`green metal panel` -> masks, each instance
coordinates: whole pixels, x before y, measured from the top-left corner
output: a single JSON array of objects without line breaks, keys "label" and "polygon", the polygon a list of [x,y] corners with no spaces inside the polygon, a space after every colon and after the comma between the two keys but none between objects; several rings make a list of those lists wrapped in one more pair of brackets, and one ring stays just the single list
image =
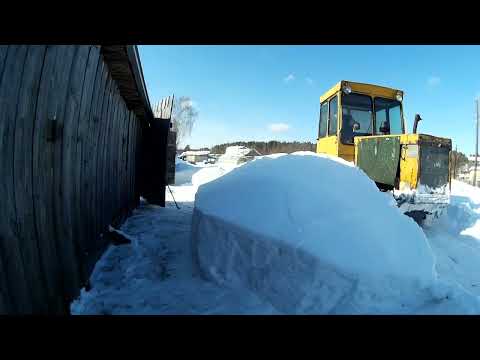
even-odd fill
[{"label": "green metal panel", "polygon": [[363,170],[370,178],[376,182],[394,186],[399,163],[400,151],[400,136],[390,136],[388,137],[370,137],[362,139],[359,142],[356,151],[358,151],[357,158],[357,166]]},{"label": "green metal panel", "polygon": [[430,146],[426,144],[420,144],[420,184],[428,186],[432,188],[437,188],[448,185],[449,180],[449,156],[450,148],[443,146]]}]

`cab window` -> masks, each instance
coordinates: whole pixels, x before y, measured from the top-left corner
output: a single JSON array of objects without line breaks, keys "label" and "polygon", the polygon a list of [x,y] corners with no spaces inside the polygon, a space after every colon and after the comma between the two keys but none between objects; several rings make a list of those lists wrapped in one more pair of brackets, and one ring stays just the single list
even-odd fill
[{"label": "cab window", "polygon": [[326,136],[327,132],[327,128],[328,110],[328,102],[324,102],[321,106],[320,112],[319,129],[319,138],[322,138]]},{"label": "cab window", "polygon": [[330,136],[338,134],[337,133],[338,112],[338,99],[336,95],[335,97],[330,100],[329,105],[329,128],[328,133]]},{"label": "cab window", "polygon": [[402,119],[401,108],[401,104],[398,100],[379,98],[375,98],[374,104],[375,112],[376,134],[380,135],[401,134],[403,133]]},{"label": "cab window", "polygon": [[348,94],[342,94],[342,119],[341,142],[347,144],[354,144],[354,136],[364,136],[373,134],[373,117],[372,100],[370,96],[353,93]]}]

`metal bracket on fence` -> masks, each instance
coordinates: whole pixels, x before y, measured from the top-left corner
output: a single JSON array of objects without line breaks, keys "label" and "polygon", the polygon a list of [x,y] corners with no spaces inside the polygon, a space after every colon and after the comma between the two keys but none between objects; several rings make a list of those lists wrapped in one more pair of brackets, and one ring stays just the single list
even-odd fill
[{"label": "metal bracket on fence", "polygon": [[54,118],[49,118],[47,124],[47,142],[54,142],[56,139],[56,127],[57,129],[56,122],[56,116],[52,117]]}]

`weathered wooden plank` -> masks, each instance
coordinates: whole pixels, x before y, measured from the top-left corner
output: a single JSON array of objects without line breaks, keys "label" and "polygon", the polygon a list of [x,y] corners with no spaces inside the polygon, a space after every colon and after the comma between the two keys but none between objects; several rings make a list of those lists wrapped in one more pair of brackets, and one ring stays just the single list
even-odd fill
[{"label": "weathered wooden plank", "polygon": [[128,111],[125,104],[122,99],[122,133],[120,141],[119,152],[120,159],[119,166],[119,175],[120,179],[118,196],[119,210],[119,216],[122,222],[123,222],[126,216],[127,211],[127,207],[125,205],[125,196],[127,196],[125,189],[126,175],[125,168],[126,160],[125,151],[127,139],[126,136]]},{"label": "weathered wooden plank", "polygon": [[49,313],[59,313],[64,306],[62,295],[63,291],[60,259],[61,255],[57,253],[55,234],[54,185],[54,136],[58,114],[57,103],[59,94],[57,93],[60,83],[57,74],[58,68],[65,59],[59,52],[59,46],[47,46],[38,96],[33,139],[33,163],[32,167],[33,181],[33,191],[35,222],[37,233],[42,271],[45,278],[45,288],[48,298]]},{"label": "weathered wooden plank", "polygon": [[123,178],[123,188],[122,205],[124,213],[125,218],[129,216],[129,198],[130,194],[129,189],[129,150],[130,142],[129,144],[130,126],[130,114],[127,108],[126,112],[125,123],[125,133],[124,131],[125,140],[123,150],[124,162],[122,167],[122,171],[124,175]]},{"label": "weathered wooden plank", "polygon": [[26,278],[26,268],[24,264],[18,239],[14,198],[14,175],[13,171],[15,128],[15,124],[17,109],[17,101],[21,85],[21,81],[28,48],[27,46],[10,46],[4,64],[4,69],[0,84],[0,182],[0,191],[2,198],[0,205],[0,250],[2,254],[2,261],[7,280],[7,284],[13,307],[12,311],[16,313],[32,313],[31,295]]},{"label": "weathered wooden plank", "polygon": [[85,201],[83,197],[82,184],[83,180],[82,171],[84,159],[82,156],[85,147],[89,146],[89,136],[88,134],[90,122],[90,113],[92,106],[92,100],[93,88],[97,66],[99,59],[99,50],[91,45],[88,50],[88,56],[84,74],[83,85],[81,93],[77,126],[76,145],[76,160],[73,165],[71,175],[73,179],[73,190],[77,197],[73,204],[73,221],[75,233],[74,234],[83,248],[88,250],[90,241],[87,236],[88,219],[85,213]]},{"label": "weathered wooden plank", "polygon": [[106,166],[107,170],[106,185],[106,193],[108,194],[107,209],[107,220],[104,226],[106,228],[113,222],[117,205],[116,202],[116,187],[118,183],[117,173],[118,155],[118,143],[120,135],[119,130],[119,120],[121,111],[120,104],[121,100],[117,85],[115,86],[113,94],[115,107],[109,135],[110,138],[108,150],[108,160]]},{"label": "weathered wooden plank", "polygon": [[3,264],[2,257],[1,255],[0,257],[0,315],[10,314],[13,312],[10,298],[8,290],[7,277],[6,279],[5,268]]},{"label": "weathered wooden plank", "polygon": [[138,117],[136,117],[135,126],[135,166],[134,170],[135,174],[135,200],[134,207],[138,206],[140,202],[140,190],[141,180],[140,178],[141,174],[140,161],[142,150],[141,143],[141,139],[143,135],[142,132],[142,121],[139,121]]},{"label": "weathered wooden plank", "polygon": [[64,207],[64,199],[65,193],[63,185],[63,155],[64,157],[63,144],[64,140],[63,133],[63,128],[70,125],[65,120],[67,110],[66,104],[72,71],[76,71],[73,67],[75,57],[77,53],[77,46],[71,45],[66,46],[58,46],[58,58],[62,60],[57,65],[54,80],[57,85],[55,90],[56,92],[54,111],[57,114],[56,121],[57,136],[53,143],[54,163],[55,164],[54,171],[53,192],[55,232],[56,245],[60,258],[59,260],[62,271],[62,277],[63,289],[66,302],[70,302],[77,294],[81,283],[80,270],[80,262],[79,258],[81,253],[80,247],[73,236],[69,223],[71,212]]},{"label": "weathered wooden plank", "polygon": [[114,96],[115,110],[113,120],[111,125],[109,150],[108,165],[107,187],[108,199],[108,217],[106,227],[113,222],[117,205],[116,202],[116,187],[118,183],[117,175],[118,153],[118,143],[120,135],[119,132],[119,120],[121,112],[121,108],[120,103],[121,99],[117,84],[114,89]]},{"label": "weathered wooden plank", "polygon": [[9,45],[0,45],[0,80],[3,76],[3,72],[6,61]]},{"label": "weathered wooden plank", "polygon": [[128,161],[129,165],[128,173],[129,183],[128,190],[129,194],[128,201],[128,206],[130,213],[133,209],[134,189],[134,140],[133,142],[134,136],[134,130],[135,118],[132,116],[133,112],[129,111],[129,140]]},{"label": "weathered wooden plank", "polygon": [[115,150],[115,161],[116,159],[115,168],[115,176],[117,177],[115,186],[114,190],[115,190],[114,198],[115,196],[115,202],[114,219],[118,222],[120,222],[122,215],[121,195],[122,177],[121,169],[122,165],[122,150],[124,124],[125,112],[125,107],[123,98],[120,97],[119,102],[119,110],[117,126],[118,127],[117,131],[118,135]]},{"label": "weathered wooden plank", "polygon": [[88,221],[86,226],[88,247],[90,248],[97,239],[98,235],[95,231],[95,219],[96,211],[95,196],[94,192],[96,188],[96,155],[98,144],[98,139],[101,122],[101,114],[106,84],[106,73],[104,69],[105,64],[100,55],[95,78],[94,90],[92,98],[92,111],[90,117],[90,121],[88,133],[89,138],[87,142],[88,146],[85,147],[83,156],[84,162],[84,171],[82,175],[82,179],[84,195],[82,197],[85,202],[85,211],[84,215]]},{"label": "weathered wooden plank", "polygon": [[139,139],[140,135],[140,123],[139,119],[135,116],[134,135],[133,139],[134,143],[133,173],[134,183],[133,185],[134,189],[134,193],[133,206],[134,208],[138,206],[140,200],[139,181],[139,166],[138,159],[140,155]]},{"label": "weathered wooden plank", "polygon": [[136,148],[136,144],[137,120],[134,114],[132,115],[133,112],[131,112],[131,121],[132,131],[130,140],[132,144],[131,146],[131,150],[130,154],[131,162],[130,176],[131,180],[131,197],[129,205],[131,209],[135,209],[135,198],[136,194],[135,189],[135,177],[136,175],[135,170]]},{"label": "weathered wooden plank", "polygon": [[[8,270],[2,259],[2,257],[7,255],[2,251],[0,253],[0,314],[4,314],[13,313],[14,311],[12,307],[9,291],[7,276],[6,274]],[[2,45],[0,48],[0,88],[2,85],[3,72],[6,62],[9,45]],[[0,250],[3,249],[2,242],[2,226],[0,222]],[[0,209],[0,214],[3,214],[2,209]],[[0,203],[0,208],[3,206]],[[0,105],[1,103],[1,97],[0,99]],[[0,129],[2,126],[0,123]]]},{"label": "weathered wooden plank", "polygon": [[119,156],[120,156],[119,171],[120,180],[118,197],[120,218],[123,223],[126,217],[128,212],[128,208],[126,200],[128,197],[128,193],[126,189],[126,184],[127,176],[126,169],[127,159],[126,155],[127,147],[128,125],[128,110],[126,107],[125,103],[122,98],[122,134],[120,143]]},{"label": "weathered wooden plank", "polygon": [[122,213],[122,209],[120,196],[122,180],[121,168],[122,158],[122,153],[121,151],[123,139],[123,129],[125,113],[123,105],[123,98],[119,103],[119,110],[117,126],[118,136],[118,140],[116,148],[114,149],[115,153],[115,159],[116,161],[114,170],[116,179],[114,190],[115,207],[114,212],[115,225],[119,225],[121,219]]},{"label": "weathered wooden plank", "polygon": [[17,239],[25,267],[25,273],[27,284],[31,291],[32,311],[36,313],[48,313],[47,296],[43,279],[39,274],[41,270],[39,250],[40,245],[38,241],[32,204],[33,199],[32,166],[32,141],[38,93],[46,49],[46,46],[29,46],[24,68],[20,91],[17,99],[18,103],[14,135],[15,134],[13,171],[14,179],[14,191]]},{"label": "weathered wooden plank", "polygon": [[126,199],[126,206],[128,209],[128,215],[130,215],[132,208],[133,199],[132,184],[132,178],[133,160],[132,162],[133,143],[132,139],[133,133],[133,125],[132,114],[129,110],[128,115],[128,131],[127,135],[126,166],[126,180],[127,178],[126,190],[127,194]]},{"label": "weathered wooden plank", "polygon": [[137,162],[137,135],[138,131],[137,126],[138,120],[135,115],[133,119],[133,123],[132,146],[132,189],[133,192],[132,197],[132,201],[131,208],[136,208],[135,199],[138,194],[137,193],[137,170],[136,166]]},{"label": "weathered wooden plank", "polygon": [[101,205],[101,215],[100,232],[105,232],[106,230],[109,215],[108,208],[109,195],[107,181],[109,168],[110,164],[109,159],[110,152],[109,149],[111,145],[112,137],[111,131],[113,119],[117,109],[113,93],[115,85],[113,80],[109,92],[109,109],[105,125],[103,146],[101,150],[102,154],[100,170],[99,174],[101,181],[100,185]]},{"label": "weathered wooden plank", "polygon": [[147,136],[150,129],[149,127],[142,123],[139,123],[138,126],[139,133],[137,142],[138,142],[138,154],[137,165],[140,177],[139,178],[139,185],[138,187],[139,197],[141,192],[144,181],[143,177],[144,175],[143,171],[144,169],[144,164],[145,144],[145,140]]},{"label": "weathered wooden plank", "polygon": [[102,114],[102,121],[99,139],[97,154],[96,184],[96,214],[97,212],[96,221],[96,233],[100,234],[105,230],[103,225],[105,216],[105,203],[104,199],[105,197],[103,184],[104,180],[103,172],[105,171],[106,161],[106,145],[108,141],[108,129],[112,112],[114,108],[113,100],[111,94],[114,83],[110,76],[110,75],[107,69],[107,85],[104,100],[104,104]]},{"label": "weathered wooden plank", "polygon": [[110,148],[111,154],[110,176],[109,179],[111,180],[109,185],[111,205],[110,210],[110,217],[109,224],[117,225],[116,221],[118,214],[117,212],[118,208],[118,195],[117,197],[119,183],[118,172],[119,154],[118,152],[121,135],[121,123],[122,113],[121,100],[118,94],[116,97],[116,103],[117,111],[113,126],[112,139],[112,147]]},{"label": "weathered wooden plank", "polygon": [[88,56],[90,50],[90,46],[76,46],[76,52],[72,66],[65,104],[62,150],[63,155],[62,158],[61,182],[63,197],[63,207],[64,217],[62,227],[62,233],[65,239],[75,244],[78,248],[77,258],[81,259],[86,256],[86,250],[84,242],[78,235],[79,230],[78,219],[79,215],[77,203],[80,201],[78,191],[78,170],[79,155],[77,151],[79,115],[86,68]]},{"label": "weathered wooden plank", "polygon": [[126,174],[127,180],[127,190],[128,194],[126,202],[126,206],[128,207],[129,215],[132,209],[131,205],[133,201],[132,188],[132,173],[133,163],[132,159],[133,143],[132,139],[133,133],[133,127],[132,114],[129,110],[128,115],[128,135],[127,140],[128,138],[127,157],[127,176]]},{"label": "weathered wooden plank", "polygon": [[143,127],[146,126],[141,121],[136,121],[137,128],[136,135],[136,148],[135,155],[136,153],[135,162],[135,207],[139,206],[140,201],[140,197],[142,182],[143,182],[142,177],[142,167],[141,158],[143,151],[142,143],[141,140],[144,136],[143,131],[144,131]]},{"label": "weathered wooden plank", "polygon": [[125,158],[126,156],[126,162],[125,175],[126,179],[125,190],[126,194],[125,199],[125,206],[127,210],[127,216],[130,216],[132,208],[130,207],[132,197],[131,186],[131,180],[132,160],[131,162],[132,143],[131,139],[132,133],[132,119],[131,112],[127,110],[127,128],[126,132],[127,144],[125,151],[126,153]]},{"label": "weathered wooden plank", "polygon": [[122,223],[124,221],[127,213],[127,208],[125,200],[128,194],[125,188],[126,186],[126,173],[125,169],[126,163],[127,132],[128,118],[128,111],[124,102],[122,98],[122,106],[121,137],[119,143],[119,158],[120,160],[118,165],[119,179],[118,191],[117,198],[118,196],[119,217]]},{"label": "weathered wooden plank", "polygon": [[93,169],[95,176],[95,182],[93,194],[94,196],[93,203],[95,204],[94,211],[95,212],[94,225],[95,233],[98,238],[101,232],[102,212],[101,176],[103,154],[103,150],[108,119],[108,115],[110,108],[110,91],[112,84],[112,80],[108,73],[108,69],[105,65],[102,74],[102,81],[105,81],[105,87],[103,93],[102,106],[100,116],[97,140],[97,145],[95,155],[95,167]]}]

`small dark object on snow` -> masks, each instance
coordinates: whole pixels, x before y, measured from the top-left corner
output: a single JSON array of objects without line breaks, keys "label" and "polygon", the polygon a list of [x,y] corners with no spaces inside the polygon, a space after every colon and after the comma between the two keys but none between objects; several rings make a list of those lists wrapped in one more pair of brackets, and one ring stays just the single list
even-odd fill
[{"label": "small dark object on snow", "polygon": [[405,212],[405,216],[406,215],[410,217],[420,226],[422,226],[425,219],[426,219],[427,215],[431,214],[431,213],[421,210],[413,210],[411,211]]},{"label": "small dark object on snow", "polygon": [[130,244],[131,242],[131,240],[119,233],[115,231],[109,231],[104,234],[104,235],[113,245],[117,246],[121,245]]}]

